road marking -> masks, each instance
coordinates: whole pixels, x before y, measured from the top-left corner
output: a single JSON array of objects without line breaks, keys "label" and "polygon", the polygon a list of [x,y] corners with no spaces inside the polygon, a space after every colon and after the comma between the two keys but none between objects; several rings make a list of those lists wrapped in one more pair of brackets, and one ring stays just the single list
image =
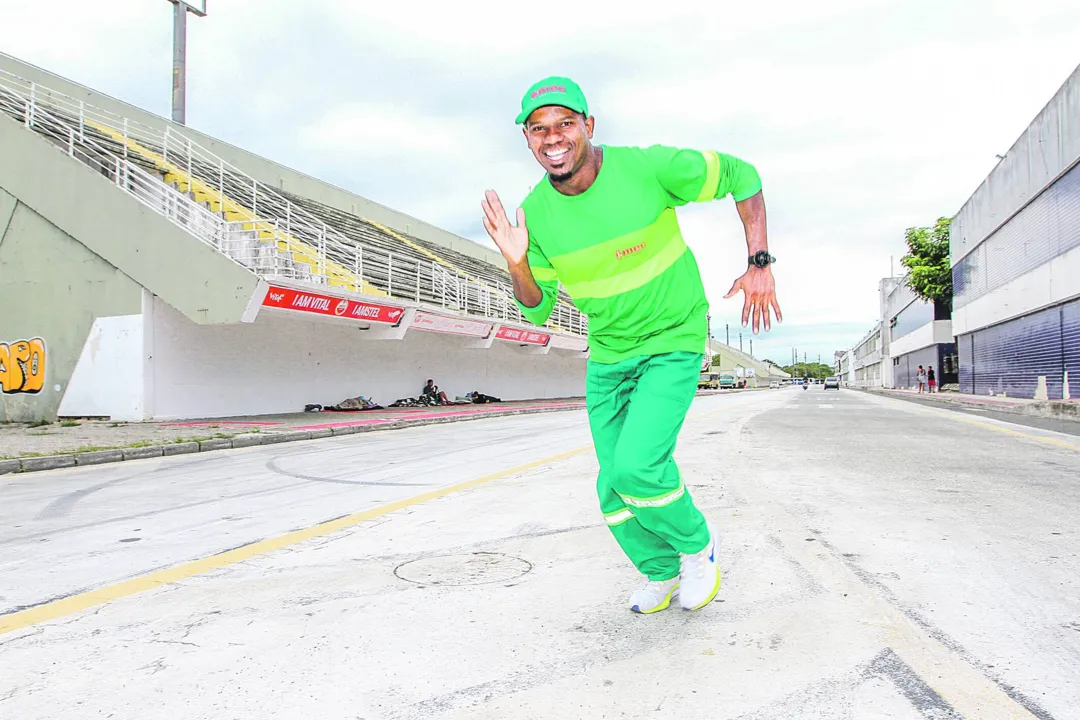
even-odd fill
[{"label": "road marking", "polygon": [[[937,409],[902,399],[879,394],[877,398],[890,402],[900,403],[904,407],[915,413],[924,413],[990,430],[1015,437],[1032,440],[1070,450],[1080,452],[1080,445],[1055,438],[1023,432],[1001,425],[992,424],[983,420],[971,418],[959,410]],[[1017,424],[1002,420],[998,422],[1013,425]]]},{"label": "road marking", "polygon": [[[592,449],[593,444],[584,446],[512,468],[348,515],[203,558],[53,601],[12,613],[0,616],[0,635],[76,613],[86,609],[235,564],[262,555],[339,531],[402,509],[415,506],[499,479],[505,478],[544,465],[564,460]],[[688,417],[692,421],[712,416],[733,409],[730,405]]]},{"label": "road marking", "polygon": [[831,404],[820,404],[819,403],[818,408],[825,409],[832,409],[834,406]]},{"label": "road marking", "polygon": [[0,635],[75,613],[116,600],[222,568],[312,539],[322,537],[399,510],[415,506],[493,481],[515,475],[551,463],[569,458],[591,449],[592,444],[579,448],[411,497],[382,505],[213,555],[26,609],[0,616]]},{"label": "road marking", "polygon": [[1062,448],[1080,452],[1080,445],[1049,437],[1018,431],[1011,428],[1001,426],[963,416],[959,411],[942,411],[926,409],[927,412],[955,421],[987,429],[1016,437],[1033,440]]}]

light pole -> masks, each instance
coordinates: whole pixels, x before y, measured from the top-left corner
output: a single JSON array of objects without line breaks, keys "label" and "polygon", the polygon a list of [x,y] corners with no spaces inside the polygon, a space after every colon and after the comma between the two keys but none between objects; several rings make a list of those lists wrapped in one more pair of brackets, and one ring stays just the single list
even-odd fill
[{"label": "light pole", "polygon": [[187,16],[189,12],[199,17],[206,17],[206,0],[201,0],[200,6],[181,0],[168,0],[174,7],[173,52],[172,105],[172,120],[182,125],[186,123],[186,56]]}]

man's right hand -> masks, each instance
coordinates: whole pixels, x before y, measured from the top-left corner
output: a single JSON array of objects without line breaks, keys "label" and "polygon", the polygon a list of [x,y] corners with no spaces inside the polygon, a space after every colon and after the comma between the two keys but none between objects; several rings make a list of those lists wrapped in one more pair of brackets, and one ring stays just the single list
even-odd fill
[{"label": "man's right hand", "polygon": [[501,252],[511,268],[525,265],[529,243],[529,237],[525,222],[524,209],[517,208],[517,226],[512,225],[496,192],[492,190],[487,190],[482,205],[484,212],[483,224],[487,232]]}]

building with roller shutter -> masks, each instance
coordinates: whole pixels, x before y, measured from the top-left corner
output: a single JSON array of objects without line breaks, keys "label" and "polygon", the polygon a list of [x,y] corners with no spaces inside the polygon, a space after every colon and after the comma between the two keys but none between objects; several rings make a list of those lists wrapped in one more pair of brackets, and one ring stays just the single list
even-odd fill
[{"label": "building with roller shutter", "polygon": [[959,385],[962,392],[1034,398],[1044,377],[1048,399],[1077,397],[1080,392],[1080,71],[1078,67],[952,220],[950,235],[954,286],[953,328],[959,360]]},{"label": "building with roller shutter", "polygon": [[955,385],[958,379],[957,358],[948,307],[926,301],[918,297],[902,278],[889,278],[882,281],[882,315],[884,331],[887,335],[887,361],[891,366],[891,380],[885,386],[896,388],[917,388],[916,374],[920,365],[925,369],[933,366],[939,386]]}]

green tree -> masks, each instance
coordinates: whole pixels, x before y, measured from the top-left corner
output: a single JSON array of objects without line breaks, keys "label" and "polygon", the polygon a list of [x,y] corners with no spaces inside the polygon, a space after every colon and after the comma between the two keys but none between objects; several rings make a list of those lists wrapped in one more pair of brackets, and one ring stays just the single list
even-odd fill
[{"label": "green tree", "polygon": [[822,363],[811,362],[803,363],[801,362],[794,365],[788,365],[782,366],[783,370],[791,375],[795,379],[800,379],[804,377],[809,377],[813,379],[821,379],[835,375],[835,370],[832,366]]},{"label": "green tree", "polygon": [[933,226],[907,228],[905,235],[908,251],[901,259],[901,263],[908,271],[906,282],[916,295],[938,307],[951,311],[953,290],[952,273],[950,258],[950,219],[941,216]]}]

